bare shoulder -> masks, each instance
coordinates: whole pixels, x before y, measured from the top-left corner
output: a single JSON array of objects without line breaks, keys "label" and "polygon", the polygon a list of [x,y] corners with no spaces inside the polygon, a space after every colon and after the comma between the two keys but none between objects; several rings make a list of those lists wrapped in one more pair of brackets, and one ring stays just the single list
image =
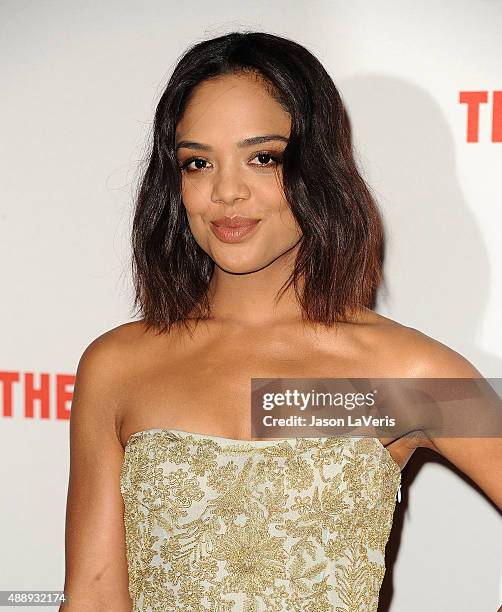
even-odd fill
[{"label": "bare shoulder", "polygon": [[[411,444],[426,447],[441,455],[470,478],[498,507],[502,510],[502,497],[500,485],[500,474],[502,466],[502,439],[498,436],[485,436],[455,435],[447,436],[431,434],[427,427],[423,435]],[[397,325],[392,322],[382,322],[382,328],[379,332],[388,339],[393,339],[396,347],[396,354],[401,355],[406,366],[406,372],[401,376],[413,378],[458,378],[471,379],[484,378],[481,372],[464,356],[444,343],[414,328]],[[499,427],[500,417],[496,417],[494,427]],[[403,446],[396,453],[398,458]],[[449,413],[444,413],[441,417],[446,418]],[[495,428],[489,428],[490,431],[496,432]],[[494,418],[494,414],[489,414],[489,418]]]},{"label": "bare shoulder", "polygon": [[122,360],[117,361],[113,361],[113,357],[116,357],[118,353],[131,347],[147,337],[149,333],[142,321],[132,321],[117,326],[105,332],[94,339],[86,348],[82,356],[91,359],[110,359],[111,362],[118,366]]},{"label": "bare shoulder", "polygon": [[367,337],[374,350],[379,352],[387,368],[388,376],[392,377],[423,378],[436,378],[443,377],[448,378],[465,377],[477,378],[483,376],[467,358],[447,345],[417,329],[403,324],[372,311],[368,311],[365,321],[365,325],[368,329]]},{"label": "bare shoulder", "polygon": [[141,347],[151,333],[146,331],[144,324],[140,321],[133,321],[118,326],[103,333],[89,343],[79,359],[73,396],[72,409],[79,404],[80,395],[85,387],[86,393],[90,391],[101,400],[94,410],[99,411],[107,410],[110,414],[113,410],[113,418],[119,423],[121,416],[121,409],[127,394],[127,382],[130,378],[130,373],[141,358]]},{"label": "bare shoulder", "polygon": [[[368,311],[366,316],[359,327],[361,335],[368,346],[367,352],[371,355],[371,364],[377,364],[375,377],[390,378],[482,378],[482,375],[466,357],[444,343],[415,328],[405,325],[372,311]],[[411,446],[423,446],[439,452],[437,444],[426,435],[410,437]]]},{"label": "bare shoulder", "polygon": [[78,369],[91,368],[102,378],[127,377],[131,370],[142,357],[142,348],[152,340],[153,332],[147,330],[142,321],[133,321],[122,324],[103,333],[89,343],[80,357]]},{"label": "bare shoulder", "polygon": [[413,357],[414,369],[412,373],[415,377],[430,378],[436,378],[440,377],[449,378],[477,378],[482,376],[478,369],[463,355],[442,342],[414,328],[405,328],[408,329],[405,340],[405,348]]}]

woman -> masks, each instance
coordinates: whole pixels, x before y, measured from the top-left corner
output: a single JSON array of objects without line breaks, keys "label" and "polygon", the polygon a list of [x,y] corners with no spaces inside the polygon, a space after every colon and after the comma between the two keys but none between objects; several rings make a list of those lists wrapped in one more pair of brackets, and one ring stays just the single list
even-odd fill
[{"label": "woman", "polygon": [[67,610],[269,610],[376,610],[384,570],[384,554],[403,468],[417,447],[426,446],[442,454],[472,478],[500,508],[502,497],[495,474],[500,473],[500,442],[403,436],[393,440],[319,438],[250,440],[249,391],[251,378],[348,378],[481,377],[480,373],[461,355],[418,331],[395,322],[370,310],[382,275],[382,228],[378,209],[353,160],[348,120],[335,85],[318,60],[301,45],[274,35],[252,32],[227,34],[191,47],[178,63],[156,110],[151,157],[139,190],[133,228],[134,280],[141,319],[110,330],[89,344],[78,365],[70,425],[71,461],[67,509],[66,580]]}]

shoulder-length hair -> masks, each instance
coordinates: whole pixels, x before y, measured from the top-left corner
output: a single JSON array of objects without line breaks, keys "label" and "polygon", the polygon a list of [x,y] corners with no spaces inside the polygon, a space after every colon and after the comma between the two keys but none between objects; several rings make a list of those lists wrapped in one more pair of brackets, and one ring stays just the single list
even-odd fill
[{"label": "shoulder-length hair", "polygon": [[377,204],[357,168],[353,154],[350,124],[339,93],[327,71],[312,53],[296,42],[268,33],[248,31],[230,33],[192,45],[179,60],[158,103],[154,117],[153,140],[147,166],[138,188],[132,229],[134,306],[142,316],[144,324],[161,332],[169,331],[174,323],[209,319],[210,310],[207,292],[215,262],[196,242],[191,232],[181,196],[181,173],[175,150],[175,131],[192,90],[204,80],[226,74],[250,73],[258,75],[269,92],[291,116],[291,133],[283,155],[283,188],[286,199],[302,233],[292,273],[277,294],[276,299],[293,283],[304,321],[330,326],[345,319],[360,307],[373,307],[376,290],[382,279],[383,249],[383,225]]}]

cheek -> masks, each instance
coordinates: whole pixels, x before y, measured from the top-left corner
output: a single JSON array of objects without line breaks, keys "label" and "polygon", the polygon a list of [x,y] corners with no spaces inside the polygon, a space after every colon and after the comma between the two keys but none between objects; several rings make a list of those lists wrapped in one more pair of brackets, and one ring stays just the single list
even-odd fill
[{"label": "cheek", "polygon": [[296,235],[301,231],[297,225],[296,220],[290,208],[288,203],[284,198],[282,194],[276,194],[276,204],[271,211],[275,224],[284,234]]},{"label": "cheek", "polygon": [[287,245],[296,242],[301,235],[301,231],[293,215],[288,207],[286,207],[281,210],[277,218],[277,234],[281,236],[283,244]]},{"label": "cheek", "polygon": [[189,218],[197,217],[198,215],[202,215],[206,213],[208,209],[208,199],[200,188],[195,187],[189,180],[184,178],[183,180],[181,193],[183,202]]},{"label": "cheek", "polygon": [[186,181],[183,186],[181,194],[191,232],[195,240],[203,250],[207,248],[207,232],[205,225],[204,218],[208,211],[207,199],[202,197],[200,190],[196,189]]}]

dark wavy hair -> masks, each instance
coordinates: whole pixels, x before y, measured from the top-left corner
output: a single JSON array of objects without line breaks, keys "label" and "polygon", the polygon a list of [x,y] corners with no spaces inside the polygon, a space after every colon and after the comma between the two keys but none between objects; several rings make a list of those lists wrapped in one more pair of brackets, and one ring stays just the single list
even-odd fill
[{"label": "dark wavy hair", "polygon": [[327,71],[312,53],[294,41],[268,33],[246,31],[230,33],[194,44],[180,58],[157,105],[154,119],[152,144],[148,162],[137,192],[132,231],[132,267],[135,292],[134,309],[142,315],[144,324],[160,332],[169,331],[174,323],[208,319],[211,313],[207,290],[214,268],[214,261],[198,244],[191,233],[181,194],[181,172],[175,150],[175,131],[193,88],[204,80],[228,74],[255,74],[291,117],[291,132],[283,157],[283,190],[287,201],[303,235],[291,275],[277,294],[276,299],[292,284],[301,309],[303,322],[318,323],[329,326],[344,320],[360,307],[373,307],[376,291],[382,279],[383,255],[383,225],[376,201],[359,172],[353,155],[350,124],[339,93]]}]

